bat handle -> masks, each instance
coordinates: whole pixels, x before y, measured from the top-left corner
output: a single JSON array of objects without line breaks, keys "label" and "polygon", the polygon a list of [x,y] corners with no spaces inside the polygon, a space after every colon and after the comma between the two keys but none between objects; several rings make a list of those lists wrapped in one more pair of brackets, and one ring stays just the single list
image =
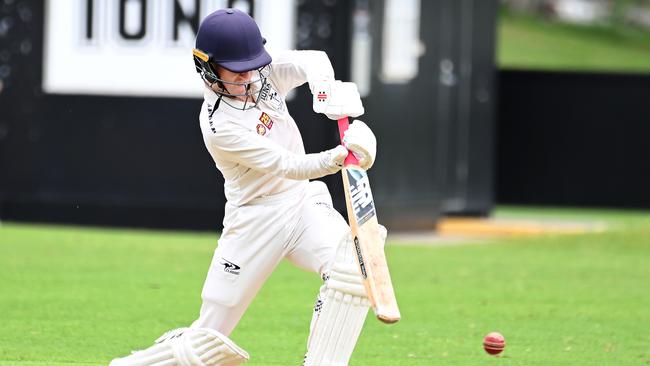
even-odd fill
[{"label": "bat handle", "polygon": [[[349,122],[348,117],[344,117],[338,120],[339,135],[342,143],[345,131],[347,130],[349,126]],[[348,151],[348,154],[344,162],[344,166],[353,165],[358,165],[358,160],[351,151]]]}]

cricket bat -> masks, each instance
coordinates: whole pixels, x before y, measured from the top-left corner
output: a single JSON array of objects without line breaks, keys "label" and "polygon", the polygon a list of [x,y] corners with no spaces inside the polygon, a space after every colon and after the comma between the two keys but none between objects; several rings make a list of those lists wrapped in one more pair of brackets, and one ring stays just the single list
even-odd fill
[{"label": "cricket bat", "polygon": [[[396,299],[380,235],[378,221],[375,206],[366,171],[360,168],[357,160],[353,153],[349,152],[344,162],[342,173],[348,217],[352,233],[359,266],[369,300],[378,319],[385,323],[394,323],[400,320],[401,316]],[[337,120],[341,141],[349,125],[348,117]]]}]

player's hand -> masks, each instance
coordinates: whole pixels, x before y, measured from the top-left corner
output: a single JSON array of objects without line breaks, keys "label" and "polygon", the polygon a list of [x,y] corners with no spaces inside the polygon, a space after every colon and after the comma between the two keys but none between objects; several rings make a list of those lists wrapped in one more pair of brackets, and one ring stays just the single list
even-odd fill
[{"label": "player's hand", "polygon": [[362,120],[354,120],[344,134],[343,145],[352,152],[357,159],[361,168],[367,170],[371,168],[374,162],[376,155],[376,137],[369,127]]},{"label": "player's hand", "polygon": [[346,116],[353,117],[357,117],[363,114],[364,110],[356,84],[351,82],[342,82],[338,80],[324,80],[314,83],[311,87],[313,98],[313,110],[317,113],[322,113],[332,120],[337,120]]},{"label": "player's hand", "polygon": [[341,145],[338,146],[325,152],[327,157],[327,162],[331,169],[331,173],[339,172],[343,166],[344,161],[347,156],[349,152],[348,149]]}]

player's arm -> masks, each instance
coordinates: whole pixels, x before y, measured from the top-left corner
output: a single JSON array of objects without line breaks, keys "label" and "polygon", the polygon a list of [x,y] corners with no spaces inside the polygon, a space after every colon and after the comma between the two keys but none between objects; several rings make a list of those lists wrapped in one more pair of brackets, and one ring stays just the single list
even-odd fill
[{"label": "player's arm", "polygon": [[287,150],[273,141],[243,127],[231,122],[226,122],[206,136],[206,145],[212,155],[235,162],[252,169],[283,178],[299,180],[314,179],[338,172],[341,168],[343,161],[347,155],[347,149],[340,145],[332,149],[318,153],[306,154],[297,154]]},{"label": "player's arm", "polygon": [[278,88],[280,94],[285,95],[291,90],[305,83],[309,83],[310,89],[317,83],[323,80],[334,80],[334,71],[330,60],[326,53],[322,51],[310,50],[292,50],[290,51],[284,51],[273,55],[272,72],[272,78],[274,83]]},{"label": "player's arm", "polygon": [[330,119],[337,120],[345,116],[357,117],[365,113],[356,84],[349,82],[342,82],[335,79],[332,65],[326,53],[322,51],[301,50],[299,51],[285,51],[273,56],[274,61],[272,65],[273,70],[271,77],[273,84],[277,87],[280,94],[285,95],[291,90],[307,82],[313,96],[313,108],[315,112],[326,114]]}]

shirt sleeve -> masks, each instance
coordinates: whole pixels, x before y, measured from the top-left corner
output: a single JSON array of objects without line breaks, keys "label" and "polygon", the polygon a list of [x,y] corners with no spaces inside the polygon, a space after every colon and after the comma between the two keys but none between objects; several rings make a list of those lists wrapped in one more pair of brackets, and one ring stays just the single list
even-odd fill
[{"label": "shirt sleeve", "polygon": [[273,56],[272,71],[271,78],[279,93],[284,96],[291,90],[307,82],[311,84],[324,79],[334,79],[334,71],[331,63],[326,53],[322,51],[306,50],[293,50],[291,51],[284,51]]},{"label": "shirt sleeve", "polygon": [[273,141],[232,122],[227,122],[210,133],[206,140],[206,144],[211,153],[223,159],[234,162],[255,170],[282,178],[301,180],[316,179],[336,172],[341,168],[333,163],[327,151],[319,153],[307,154],[297,154],[287,150]]}]

